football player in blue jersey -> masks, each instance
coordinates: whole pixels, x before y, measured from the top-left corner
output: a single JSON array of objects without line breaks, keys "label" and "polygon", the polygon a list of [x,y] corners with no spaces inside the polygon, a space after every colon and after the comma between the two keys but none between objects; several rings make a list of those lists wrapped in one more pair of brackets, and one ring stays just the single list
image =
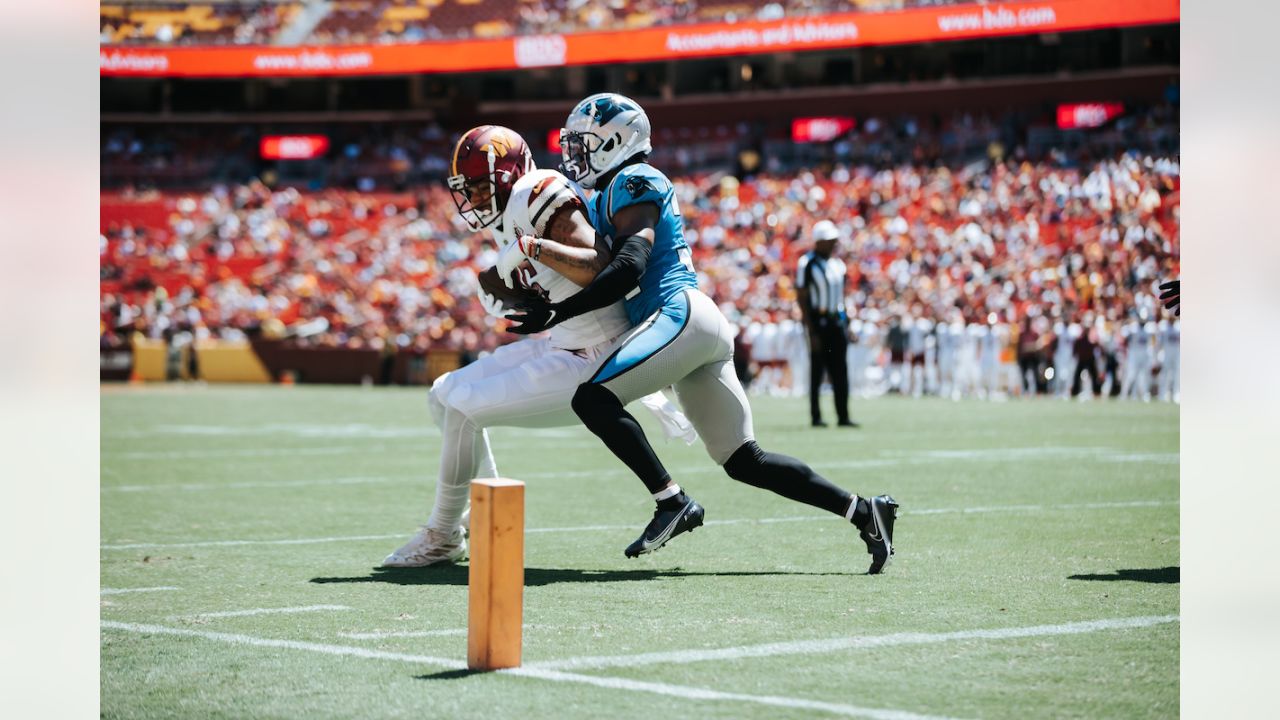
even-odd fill
[{"label": "football player in blue jersey", "polygon": [[[733,328],[713,301],[699,290],[672,181],[646,161],[651,150],[649,119],[636,101],[608,92],[587,97],[573,109],[561,133],[564,174],[593,190],[595,229],[609,241],[613,257],[583,290],[557,303],[531,302],[514,317],[513,333],[532,334],[621,299],[634,328],[617,341],[586,374],[571,403],[579,418],[643,481],[658,505],[652,520],[625,552],[628,558],[655,551],[677,535],[702,525],[704,510],[675,483],[654,452],[636,419],[624,409],[631,400],[672,385],[712,459],[732,478],[829,511],[855,524],[872,558],[869,573],[879,573],[892,556],[897,503],[887,495],[860,497],[832,484],[797,459],[763,450],[755,441],[750,406],[733,369]],[[582,249],[566,249],[551,240],[526,236],[518,243],[523,253],[553,268],[593,263]]]}]

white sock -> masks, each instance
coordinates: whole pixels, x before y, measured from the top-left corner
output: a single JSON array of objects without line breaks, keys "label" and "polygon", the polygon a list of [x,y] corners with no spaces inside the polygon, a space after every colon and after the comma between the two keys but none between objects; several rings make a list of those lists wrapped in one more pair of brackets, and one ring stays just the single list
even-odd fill
[{"label": "white sock", "polygon": [[481,452],[476,446],[485,445],[484,455],[492,456],[487,451],[487,439],[483,431],[462,413],[446,405],[441,429],[443,433],[439,472],[433,509],[428,522],[429,527],[449,531],[458,527],[469,498],[470,484],[479,464],[492,464],[483,462]]},{"label": "white sock", "polygon": [[651,494],[655,501],[661,501],[676,496],[682,492],[682,491],[679,485],[673,483],[672,485],[659,492]]}]

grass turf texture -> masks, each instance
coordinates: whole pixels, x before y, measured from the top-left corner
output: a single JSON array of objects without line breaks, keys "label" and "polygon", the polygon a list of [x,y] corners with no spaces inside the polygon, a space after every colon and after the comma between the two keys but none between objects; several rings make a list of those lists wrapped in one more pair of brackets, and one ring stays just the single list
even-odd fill
[{"label": "grass turf texture", "polygon": [[[641,417],[672,473],[707,509],[708,526],[636,561],[621,553],[648,520],[652,505],[641,485],[583,428],[490,431],[501,474],[528,481],[524,663],[840,638],[1012,628],[1178,614],[1178,408],[1164,404],[1027,402],[991,403],[885,399],[854,404],[864,430],[809,429],[804,400],[753,398],[758,438],[766,448],[803,457],[836,483],[863,494],[890,492],[901,502],[896,559],[882,577],[863,576],[870,558],[847,523],[724,477],[699,446],[660,442],[656,425]],[[465,661],[466,566],[383,572],[374,569],[429,513],[440,441],[421,389],[104,387],[102,397],[101,585],[105,588],[178,588],[101,596],[103,621]],[[705,700],[503,674],[466,674],[428,663],[350,656],[104,627],[101,642],[101,700],[103,717],[612,717],[788,718],[834,715],[804,703],[953,717],[1171,717],[1178,713],[1178,624],[1169,622],[1142,627],[1010,638],[976,638],[754,657],[572,668],[572,673],[799,701],[778,706],[736,699]],[[209,613],[321,605],[346,609],[209,618]],[[294,544],[181,544],[361,537]]]}]

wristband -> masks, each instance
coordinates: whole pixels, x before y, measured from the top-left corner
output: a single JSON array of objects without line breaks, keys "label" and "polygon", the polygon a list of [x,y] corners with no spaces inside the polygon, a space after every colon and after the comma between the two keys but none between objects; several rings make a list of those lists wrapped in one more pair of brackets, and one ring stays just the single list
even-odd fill
[{"label": "wristband", "polygon": [[521,236],[519,240],[521,253],[531,260],[537,260],[540,256],[541,244],[539,239],[533,236]]}]

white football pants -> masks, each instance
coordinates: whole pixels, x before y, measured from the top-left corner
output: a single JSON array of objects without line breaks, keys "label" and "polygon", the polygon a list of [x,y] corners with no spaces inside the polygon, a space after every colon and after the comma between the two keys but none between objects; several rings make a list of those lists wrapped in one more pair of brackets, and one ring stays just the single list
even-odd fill
[{"label": "white football pants", "polygon": [[[577,353],[551,347],[547,338],[524,339],[501,347],[473,363],[437,378],[428,396],[432,414],[442,433],[439,474],[433,509],[427,526],[448,531],[458,527],[467,504],[471,479],[478,477],[498,477],[486,429],[495,425],[534,428],[566,427],[581,424],[571,407],[571,400],[585,371],[596,362],[611,341]],[[698,438],[687,418],[659,391],[639,400],[659,419],[668,437],[680,437],[690,444]]]}]

